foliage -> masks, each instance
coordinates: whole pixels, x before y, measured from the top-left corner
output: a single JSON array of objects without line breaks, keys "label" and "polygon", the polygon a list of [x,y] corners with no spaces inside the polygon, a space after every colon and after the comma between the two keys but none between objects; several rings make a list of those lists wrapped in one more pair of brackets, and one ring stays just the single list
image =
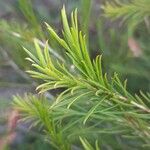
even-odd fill
[{"label": "foliage", "polygon": [[[72,69],[68,64],[56,59],[54,60],[50,55],[48,49],[48,42],[46,42],[44,50],[38,44],[37,40],[34,41],[36,50],[36,54],[32,53],[24,47],[29,56],[28,60],[31,62],[34,69],[27,71],[34,78],[41,79],[43,83],[36,88],[41,93],[54,89],[62,89],[57,98],[50,101],[44,98],[39,98],[30,95],[25,97],[23,101],[21,97],[15,97],[13,105],[23,113],[23,120],[33,120],[33,126],[38,125],[42,126],[43,131],[45,131],[50,139],[49,141],[54,148],[65,150],[75,147],[82,147],[79,143],[79,137],[82,144],[85,149],[93,149],[89,142],[94,146],[96,142],[96,147],[98,150],[98,143],[101,143],[102,148],[107,149],[109,147],[122,149],[125,145],[132,150],[132,147],[138,148],[142,146],[149,146],[150,132],[149,128],[150,98],[150,94],[141,92],[141,94],[133,96],[126,89],[126,81],[122,84],[116,72],[110,79],[102,71],[101,56],[99,55],[93,60],[90,59],[87,48],[85,34],[84,36],[80,30],[79,32],[77,17],[77,9],[71,15],[71,28],[69,25],[64,6],[61,12],[63,27],[62,38],[55,32],[51,26],[46,23],[47,28],[50,34],[63,49],[64,52],[73,64]],[[129,138],[126,142],[125,141],[124,137],[130,137],[139,142],[134,145]]]},{"label": "foliage", "polygon": [[110,3],[107,3],[104,7],[104,11],[107,17],[110,17],[112,19],[122,18],[123,21],[127,21],[130,26],[134,27],[138,24],[140,23],[145,19],[149,17],[150,17],[150,8],[149,10],[150,5],[150,1],[148,0],[131,0],[131,2],[127,1],[125,4],[125,2],[121,2],[121,0],[116,0],[114,4],[114,2]]},{"label": "foliage", "polygon": [[[129,83],[128,86],[129,90],[133,92],[137,92],[141,89],[149,92],[150,79],[149,81],[149,70],[150,64],[148,60],[150,59],[149,46],[149,22],[150,10],[149,12],[150,4],[150,0],[135,0],[127,1],[119,0],[113,1],[107,1],[103,8],[104,12],[104,16],[108,19],[108,18],[112,21],[110,27],[106,27],[102,24],[105,23],[102,19],[98,22],[98,35],[100,43],[100,47],[103,51],[104,55],[105,66],[108,72],[116,71],[121,74],[123,79],[128,78]],[[114,26],[115,23],[115,28]]]},{"label": "foliage", "polygon": [[[1,44],[1,48],[0,53],[2,56],[2,62],[7,62],[8,60],[6,59],[10,59],[17,67],[22,69],[24,70],[28,68],[29,66],[25,59],[27,56],[25,52],[23,51],[21,46],[30,47],[30,51],[34,53],[33,40],[38,37],[38,41],[41,46],[44,46],[43,41],[45,41],[46,37],[46,36],[42,30],[42,26],[40,23],[39,19],[34,10],[32,4],[30,0],[19,0],[18,3],[19,10],[19,14],[22,14],[24,18],[25,18],[27,22],[26,23],[24,19],[20,24],[19,21],[20,21],[17,17],[10,20],[2,19],[0,22],[0,28],[1,36],[0,34]],[[62,56],[59,55],[58,52],[57,52],[49,46],[48,47],[49,51],[56,57],[62,60],[63,60]],[[8,57],[9,58],[5,58],[5,52]],[[11,63],[10,65],[14,68]]]},{"label": "foliage", "polygon": [[38,32],[38,36],[43,39],[44,39],[44,35],[43,34],[42,29],[37,19],[37,17],[36,17],[32,7],[32,4],[30,0],[19,0],[19,4],[21,11],[27,20],[31,25],[34,29],[37,34]]},{"label": "foliage", "polygon": [[[123,30],[122,27],[118,28],[114,27],[105,27],[105,20],[102,20],[102,17],[101,20],[97,23],[98,41],[100,52],[103,53],[103,67],[110,77],[112,75],[114,71],[118,73],[120,75],[122,80],[127,79],[128,79],[128,84],[127,86],[130,92],[134,93],[135,92],[139,92],[140,88],[141,89],[145,91],[149,91],[150,84],[149,75],[149,69],[150,65],[149,61],[148,61],[150,57],[149,52],[149,42],[148,38],[149,34],[147,34],[146,29],[143,25],[143,24],[139,27],[137,28],[139,29],[137,34],[140,34],[139,38],[136,37],[136,35],[133,37],[128,37],[126,30],[127,29]],[[131,39],[135,39],[134,40],[138,45],[140,49],[138,50],[134,53],[128,45],[128,41]],[[134,46],[134,42],[132,45]]]},{"label": "foliage", "polygon": [[[82,29],[84,33],[86,33],[87,37],[88,36],[89,28],[89,24],[91,11],[91,2],[92,4],[91,0],[82,0],[81,3],[81,14],[82,18],[81,19],[82,23],[81,21],[82,27]],[[89,41],[88,37],[87,38],[87,43]]]}]

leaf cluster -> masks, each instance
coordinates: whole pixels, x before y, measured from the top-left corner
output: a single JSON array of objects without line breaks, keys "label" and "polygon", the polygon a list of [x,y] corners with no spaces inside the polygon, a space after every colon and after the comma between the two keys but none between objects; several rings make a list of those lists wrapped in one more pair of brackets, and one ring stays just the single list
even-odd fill
[{"label": "leaf cluster", "polygon": [[55,32],[51,26],[46,23],[47,28],[50,34],[62,48],[64,52],[68,57],[72,63],[74,69],[71,69],[69,65],[59,60],[54,60],[50,55],[48,49],[48,43],[47,41],[43,50],[35,39],[34,43],[36,50],[36,54],[32,53],[24,47],[29,56],[28,60],[32,63],[33,70],[26,71],[34,78],[42,79],[43,83],[36,88],[41,93],[54,89],[62,89],[58,96],[52,100],[40,100],[36,97],[32,96],[28,96],[23,99],[19,97],[14,97],[14,106],[21,111],[24,116],[24,120],[33,119],[33,125],[42,125],[50,138],[50,143],[57,149],[67,150],[76,147],[81,147],[79,143],[79,139],[85,149],[89,150],[93,149],[91,145],[95,146],[97,150],[99,149],[98,142],[106,149],[106,145],[115,146],[110,142],[108,140],[117,142],[118,136],[121,140],[121,144],[118,144],[121,149],[124,137],[131,137],[140,140],[141,145],[149,146],[150,132],[149,124],[150,118],[150,94],[141,92],[140,96],[138,95],[133,96],[126,90],[126,80],[123,84],[116,73],[110,78],[107,77],[107,74],[102,72],[102,65],[101,56],[99,55],[93,60],[90,58],[87,47],[85,35],[79,30],[77,18],[77,9],[71,15],[71,26],[69,25],[65,10],[65,6],[61,11],[62,21],[63,25],[62,38]]}]

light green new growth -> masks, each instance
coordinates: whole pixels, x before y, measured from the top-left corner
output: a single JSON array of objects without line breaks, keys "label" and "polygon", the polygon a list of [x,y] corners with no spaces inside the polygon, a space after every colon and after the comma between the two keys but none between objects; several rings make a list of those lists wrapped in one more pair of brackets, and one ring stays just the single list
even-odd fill
[{"label": "light green new growth", "polygon": [[123,85],[115,72],[114,76],[110,79],[108,79],[106,74],[102,73],[101,56],[97,56],[95,60],[91,60],[87,50],[85,36],[78,28],[77,15],[77,9],[71,15],[71,28],[69,25],[64,6],[61,12],[62,17],[63,29],[62,33],[63,37],[61,37],[55,32],[51,26],[46,23],[47,28],[50,34],[58,43],[62,47],[62,51],[64,51],[71,60],[75,68],[74,72],[69,70],[71,70],[68,64],[62,63],[61,61],[52,59],[48,50],[48,41],[45,45],[45,49],[41,49],[37,41],[35,39],[36,56],[26,49],[24,50],[30,55],[27,59],[31,62],[34,69],[27,71],[34,78],[40,79],[44,82],[36,88],[41,93],[53,89],[59,88],[63,89],[56,99],[50,101],[46,100],[40,100],[33,96],[26,96],[23,102],[20,97],[14,97],[14,106],[22,112],[25,116],[24,120],[33,119],[33,125],[43,125],[43,127],[47,132],[50,138],[50,142],[56,149],[63,150],[71,149],[72,146],[81,147],[78,142],[80,136],[80,140],[83,146],[87,150],[91,150],[95,149],[88,143],[91,143],[99,150],[98,143],[107,143],[107,140],[102,136],[103,134],[108,135],[108,137],[112,136],[112,139],[117,139],[116,136],[121,134],[123,136],[131,136],[138,139],[141,139],[146,146],[149,146],[150,134],[150,125],[149,127],[150,119],[150,93],[144,94],[132,96],[126,89],[126,80]]}]

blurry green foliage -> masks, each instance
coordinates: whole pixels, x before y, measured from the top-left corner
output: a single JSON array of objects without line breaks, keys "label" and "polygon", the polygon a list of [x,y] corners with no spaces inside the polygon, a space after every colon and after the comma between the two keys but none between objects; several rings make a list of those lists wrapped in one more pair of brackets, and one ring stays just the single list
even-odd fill
[{"label": "blurry green foliage", "polygon": [[[45,31],[44,21],[48,22],[57,27],[58,36],[61,31],[60,21],[60,17],[58,12],[58,8],[61,8],[63,3],[65,4],[69,13],[73,8],[78,7],[80,13],[79,16],[79,23],[84,33],[86,33],[86,40],[92,59],[95,57],[99,49],[103,56],[102,65],[103,70],[108,73],[108,79],[111,79],[113,72],[117,72],[122,79],[123,80],[128,79],[127,89],[132,93],[139,93],[140,88],[147,93],[150,88],[150,49],[149,51],[150,41],[149,37],[150,33],[149,19],[150,13],[150,0],[135,0],[127,1],[121,0],[107,1],[106,5],[103,6],[104,14],[99,10],[95,10],[97,5],[100,9],[100,4],[98,1],[84,0],[81,1],[77,0],[50,1],[44,5],[45,1],[16,0],[13,6],[5,5],[4,1],[0,1],[0,7],[5,10],[4,7],[7,7],[8,12],[15,13],[10,17],[1,19],[0,24],[0,53],[1,65],[4,61],[4,52],[7,52],[9,57],[22,69],[30,69],[29,64],[25,59],[27,55],[25,51],[23,51],[22,46],[26,47],[33,55],[37,56],[33,43],[34,39],[37,39],[40,48],[45,47],[45,39],[49,39],[47,47],[53,62],[57,67],[57,70],[61,65],[56,62],[56,58],[63,63],[67,63],[66,68],[72,73],[76,74],[80,71],[74,70],[74,66],[70,60],[64,52],[62,47],[53,39],[57,37],[59,42],[63,42],[58,38],[50,27],[49,28],[51,35],[50,37]],[[107,134],[103,134],[103,139],[98,140],[102,143],[102,148],[107,149],[111,149],[111,147],[118,148],[133,149],[137,149],[144,143],[137,137],[135,137],[137,142],[136,144],[132,140],[124,139],[121,135],[115,136],[108,136]],[[97,146],[95,140],[98,136],[95,136],[93,142],[91,139],[81,136],[80,141],[77,137],[77,142],[83,145],[84,149],[95,149]],[[61,110],[56,113],[56,121],[60,116],[61,121],[58,120],[58,124],[57,129],[61,128],[60,124],[63,120],[68,121],[64,119],[64,113],[62,117],[60,114],[67,110],[58,106]],[[40,75],[41,79],[45,78],[46,83],[51,76],[35,73],[34,71],[29,73],[33,73],[33,77],[37,77]],[[62,143],[67,144],[62,139],[61,129],[55,140],[61,145]],[[41,142],[35,142],[35,145],[28,145],[24,146],[25,149],[38,147],[40,149]],[[149,116],[143,114],[137,115],[133,110],[132,114],[139,117],[149,120]],[[80,70],[85,69],[85,73],[91,74],[92,68],[87,69],[85,63]],[[52,85],[48,83],[41,86],[46,92]],[[69,127],[74,125],[71,121],[78,120],[79,116],[75,118],[72,117],[70,122],[68,124]],[[113,115],[114,111],[107,113],[109,119],[113,118],[115,120]],[[132,50],[136,47],[141,52],[137,55],[135,55],[135,51]],[[39,110],[35,102],[35,106],[31,104],[31,108],[37,109],[36,114]],[[76,96],[72,97],[66,97],[64,99],[75,100]],[[93,113],[94,109],[92,109],[85,118],[89,119],[90,113]],[[78,132],[79,128],[74,127],[73,131],[80,135]],[[80,57],[74,61],[80,66]],[[92,129],[87,127],[85,130],[81,129],[84,136],[84,132]],[[67,83],[62,81],[55,85],[55,89],[61,83],[65,84]],[[40,60],[43,64],[42,55],[39,50]],[[141,102],[141,98],[136,94],[136,98]],[[79,115],[84,108],[79,107]],[[82,97],[83,101],[88,99],[89,97]],[[73,50],[75,45],[69,45]],[[145,144],[143,149],[148,149]],[[35,112],[30,110],[33,116]],[[42,68],[36,66],[38,70]],[[71,81],[67,77],[66,81]],[[144,122],[139,120],[139,124]],[[43,144],[43,149],[47,147]],[[74,109],[71,113],[75,114]],[[23,98],[17,98],[21,101]],[[77,94],[81,94],[80,90]],[[28,97],[24,99],[28,101]],[[120,115],[118,111],[116,115]],[[53,133],[57,133],[54,129]],[[81,100],[81,105],[84,104]],[[74,39],[76,37],[74,32]],[[68,38],[66,35],[65,40]],[[72,39],[69,40],[73,43]],[[59,78],[64,76],[60,75]],[[67,75],[70,72],[66,72]],[[72,130],[68,131],[72,133]],[[78,121],[83,121],[82,119]],[[90,65],[90,63],[86,63]],[[85,111],[87,111],[85,107]]]},{"label": "blurry green foliage", "polygon": [[[31,127],[39,126],[45,131],[45,137],[54,148],[55,149],[68,150],[73,149],[74,146],[80,149],[81,145],[87,150],[99,149],[99,142],[101,142],[102,149],[109,149],[110,146],[113,149],[121,149],[126,147],[128,149],[141,149],[145,146],[149,147],[150,131],[149,132],[150,100],[150,95],[147,91],[145,95],[141,90],[140,95],[135,94],[135,96],[128,92],[126,79],[122,84],[116,72],[109,79],[106,73],[103,72],[101,55],[97,55],[96,59],[91,59],[89,55],[85,37],[79,29],[77,17],[77,9],[71,15],[71,24],[68,20],[64,6],[61,13],[63,27],[62,32],[62,37],[57,34],[51,26],[46,23],[47,29],[55,41],[61,46],[63,51],[68,57],[73,64],[74,70],[69,67],[67,62],[62,63],[60,60],[53,60],[48,50],[48,45],[47,41],[43,50],[35,39],[34,43],[36,51],[35,55],[25,48],[23,49],[28,53],[29,57],[26,59],[32,63],[32,70],[26,71],[34,78],[41,79],[42,83],[35,89],[41,94],[50,90],[61,89],[58,93],[57,97],[50,100],[44,97],[38,97],[31,95],[27,95],[23,98],[18,96],[14,98],[13,106],[23,114],[22,121],[32,121]],[[133,137],[131,139],[127,137]]]}]

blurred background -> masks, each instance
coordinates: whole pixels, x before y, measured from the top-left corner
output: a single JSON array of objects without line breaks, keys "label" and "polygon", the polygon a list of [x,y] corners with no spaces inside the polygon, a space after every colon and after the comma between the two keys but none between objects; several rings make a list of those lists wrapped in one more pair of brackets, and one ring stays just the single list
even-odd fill
[{"label": "blurred background", "polygon": [[137,93],[141,90],[146,92],[150,90],[150,53],[149,49],[150,45],[150,31],[149,20],[146,18],[137,25],[132,18],[130,19],[132,23],[130,26],[124,23],[121,18],[114,21],[108,18],[103,9],[106,3],[106,0],[0,0],[0,150],[6,149],[7,150],[48,150],[48,145],[43,142],[43,139],[37,131],[28,129],[29,124],[16,124],[18,117],[18,113],[16,110],[12,110],[11,103],[13,95],[22,95],[25,93],[35,93],[35,87],[39,81],[31,79],[25,71],[29,69],[30,66],[25,59],[27,56],[22,47],[24,46],[34,52],[33,39],[37,38],[41,46],[43,46],[46,40],[49,39],[49,49],[53,56],[64,60],[62,51],[48,34],[44,22],[51,24],[57,31],[59,34],[61,31],[61,24],[60,11],[63,5],[64,4],[69,15],[73,9],[78,8],[80,29],[83,30],[86,35],[89,51],[92,59],[98,54],[103,54],[103,69],[110,76],[116,71],[123,80],[128,79],[128,90],[132,93]]}]

